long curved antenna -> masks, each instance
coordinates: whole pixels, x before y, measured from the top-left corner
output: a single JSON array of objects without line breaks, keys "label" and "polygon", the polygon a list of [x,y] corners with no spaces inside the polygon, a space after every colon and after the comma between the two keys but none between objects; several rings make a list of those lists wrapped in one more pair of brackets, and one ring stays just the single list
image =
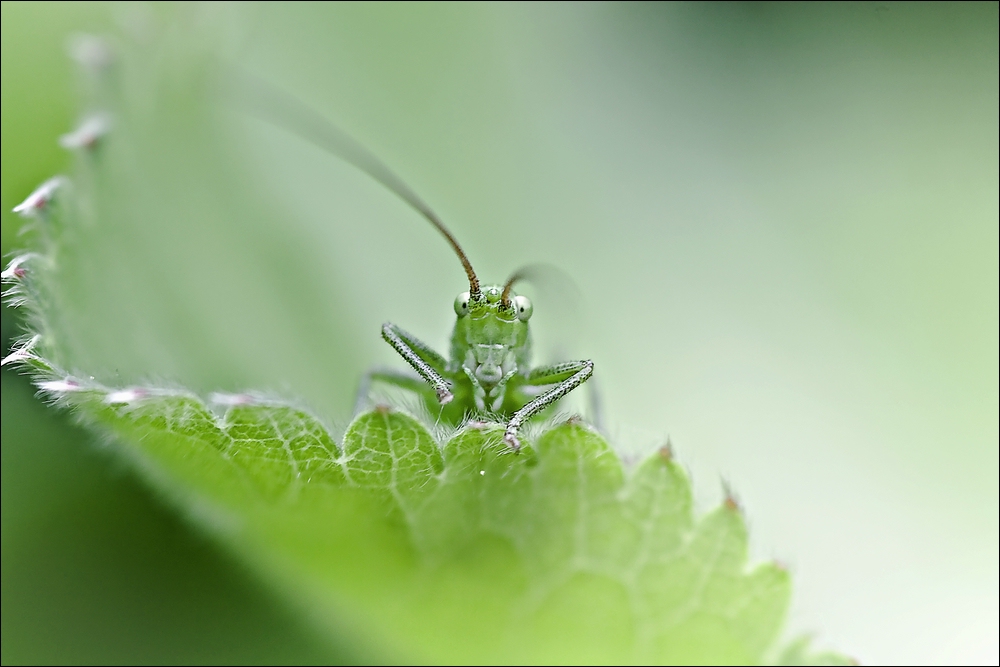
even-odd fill
[{"label": "long curved antenna", "polygon": [[509,309],[513,306],[510,301],[510,293],[514,284],[528,277],[531,272],[531,267],[523,267],[513,273],[508,279],[503,288],[501,296],[501,307],[505,309]]},{"label": "long curved antenna", "polygon": [[402,179],[378,158],[354,139],[316,112],[290,95],[245,72],[233,76],[242,100],[256,116],[295,134],[340,158],[371,176],[422,215],[443,235],[458,256],[468,277],[471,297],[476,300],[481,294],[479,281],[470,262],[457,240],[430,207],[411,190]]}]

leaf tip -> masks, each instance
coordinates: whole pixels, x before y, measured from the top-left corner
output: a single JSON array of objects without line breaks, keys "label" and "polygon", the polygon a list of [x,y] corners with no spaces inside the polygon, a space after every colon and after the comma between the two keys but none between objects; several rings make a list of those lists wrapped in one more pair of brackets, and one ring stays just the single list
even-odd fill
[{"label": "leaf tip", "polygon": [[54,197],[57,190],[64,186],[67,181],[66,177],[62,176],[54,176],[44,182],[39,186],[20,204],[14,207],[12,211],[25,218],[32,218],[36,217],[47,208]]},{"label": "leaf tip", "polygon": [[725,497],[723,503],[726,510],[736,513],[742,513],[742,507],[737,496],[728,481],[724,479],[721,480]]},{"label": "leaf tip", "polygon": [[54,394],[58,394],[77,391],[83,389],[82,385],[70,377],[62,379],[41,381],[36,385],[40,390]]},{"label": "leaf tip", "polygon": [[67,149],[93,149],[99,141],[103,137],[109,132],[111,125],[111,118],[109,113],[98,113],[85,118],[74,130],[59,137],[58,144]]},{"label": "leaf tip", "polygon": [[72,36],[67,45],[67,50],[71,58],[88,70],[99,71],[114,63],[114,52],[106,40],[94,35],[81,33]]},{"label": "leaf tip", "polygon": [[24,277],[27,273],[26,263],[38,255],[31,252],[18,255],[13,258],[8,265],[0,274],[0,280],[5,283],[9,283],[18,281]]},{"label": "leaf tip", "polygon": [[36,334],[22,344],[16,347],[6,356],[0,359],[0,366],[17,363],[30,360],[37,358],[33,350],[40,338],[40,334]]},{"label": "leaf tip", "polygon": [[668,436],[666,443],[658,449],[658,453],[659,457],[663,462],[668,463],[673,461],[675,456],[673,445],[669,437]]},{"label": "leaf tip", "polygon": [[131,404],[148,397],[149,392],[142,388],[127,388],[127,389],[112,391],[107,394],[105,398],[105,403],[112,405]]},{"label": "leaf tip", "polygon": [[227,407],[235,407],[252,405],[258,402],[252,395],[245,393],[236,393],[236,394],[221,392],[214,392],[209,397],[210,402]]}]

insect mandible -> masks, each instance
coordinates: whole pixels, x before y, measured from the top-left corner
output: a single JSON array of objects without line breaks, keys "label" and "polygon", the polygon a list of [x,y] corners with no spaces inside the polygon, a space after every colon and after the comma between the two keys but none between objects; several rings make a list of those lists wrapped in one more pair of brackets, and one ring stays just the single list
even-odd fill
[{"label": "insect mandible", "polygon": [[532,368],[529,323],[533,308],[529,299],[512,291],[516,283],[525,278],[525,271],[516,271],[502,284],[482,285],[461,245],[432,209],[376,156],[316,112],[259,80],[244,85],[243,96],[255,114],[304,138],[370,175],[422,215],[442,234],[460,260],[470,286],[455,299],[454,310],[457,318],[452,335],[448,359],[393,323],[384,323],[381,335],[409,365],[417,375],[391,370],[372,370],[363,377],[358,398],[365,399],[372,381],[380,381],[415,392],[430,407],[437,406],[442,419],[455,425],[474,414],[507,422],[503,441],[515,452],[520,451],[519,431],[525,422],[587,381],[594,371],[591,360],[570,361]]}]

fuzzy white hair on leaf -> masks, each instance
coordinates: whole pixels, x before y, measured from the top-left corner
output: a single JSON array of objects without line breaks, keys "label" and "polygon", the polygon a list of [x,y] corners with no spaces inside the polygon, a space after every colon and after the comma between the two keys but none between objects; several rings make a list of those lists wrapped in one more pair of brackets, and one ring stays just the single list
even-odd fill
[{"label": "fuzzy white hair on leaf", "polygon": [[67,46],[67,50],[71,58],[87,69],[96,71],[106,68],[114,62],[114,52],[106,40],[94,35],[82,33],[78,33],[70,37]]},{"label": "fuzzy white hair on leaf", "polygon": [[24,253],[13,258],[6,268],[0,274],[0,281],[7,282],[17,281],[25,275],[26,270],[23,265],[29,260],[37,257],[37,253]]},{"label": "fuzzy white hair on leaf", "polygon": [[58,142],[61,147],[69,149],[91,148],[105,135],[109,132],[111,125],[111,116],[107,113],[98,113],[87,117],[71,132],[60,136]]},{"label": "fuzzy white hair on leaf", "polygon": [[40,334],[35,334],[28,341],[12,350],[9,354],[0,361],[0,366],[5,366],[9,364],[36,358],[32,350],[40,338]]},{"label": "fuzzy white hair on leaf", "polygon": [[215,392],[210,395],[209,400],[213,403],[229,407],[250,405],[258,402],[251,394],[235,394],[219,392]]},{"label": "fuzzy white hair on leaf", "polygon": [[74,380],[68,378],[64,379],[37,382],[38,389],[53,393],[63,393],[82,390],[84,387]]},{"label": "fuzzy white hair on leaf", "polygon": [[126,389],[109,392],[105,398],[105,403],[113,405],[133,403],[148,396],[149,392],[141,388],[129,388]]},{"label": "fuzzy white hair on leaf", "polygon": [[60,187],[64,186],[67,180],[64,176],[56,176],[47,180],[39,186],[20,204],[13,208],[13,212],[27,218],[36,217],[40,212],[46,208],[53,198],[55,193]]}]

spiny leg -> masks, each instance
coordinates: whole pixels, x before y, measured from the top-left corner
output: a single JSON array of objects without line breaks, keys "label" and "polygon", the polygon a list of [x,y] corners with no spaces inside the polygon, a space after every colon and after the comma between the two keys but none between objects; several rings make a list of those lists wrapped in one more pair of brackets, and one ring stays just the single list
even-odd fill
[{"label": "spiny leg", "polygon": [[447,404],[454,398],[450,390],[450,385],[441,375],[445,365],[444,359],[427,345],[390,323],[385,323],[382,328],[382,336],[411,366],[431,387],[434,391],[440,404]]},{"label": "spiny leg", "polygon": [[557,383],[556,386],[530,401],[514,414],[509,421],[505,432],[504,441],[515,451],[520,450],[520,442],[517,437],[517,433],[522,424],[535,414],[557,401],[591,377],[593,370],[593,362],[588,361],[567,362],[533,370],[528,377],[527,384],[534,385],[545,385]]},{"label": "spiny leg", "polygon": [[389,323],[383,324],[383,338],[385,335],[385,328],[387,327],[400,339],[422,360],[443,376],[447,364],[447,360],[427,344],[402,329],[396,325]]}]

